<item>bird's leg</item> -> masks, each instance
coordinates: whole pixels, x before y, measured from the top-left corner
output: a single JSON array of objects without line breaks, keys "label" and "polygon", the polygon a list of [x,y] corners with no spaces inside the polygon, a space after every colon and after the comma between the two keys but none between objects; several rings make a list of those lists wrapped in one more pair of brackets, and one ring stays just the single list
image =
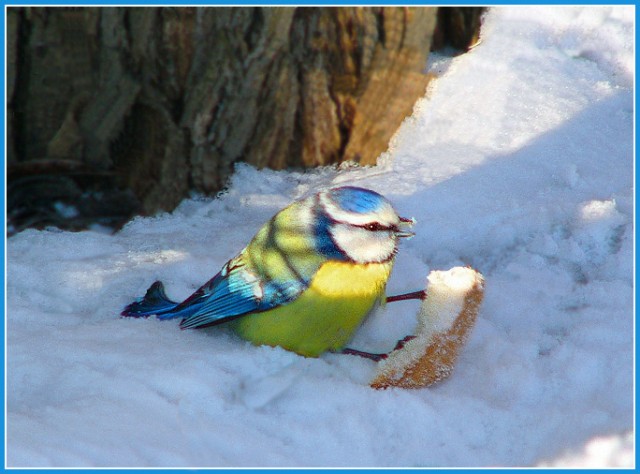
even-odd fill
[{"label": "bird's leg", "polygon": [[389,354],[383,353],[378,354],[374,353],[370,353],[349,348],[345,348],[340,351],[341,355],[342,354],[354,355],[372,360],[376,362],[387,358]]},{"label": "bird's leg", "polygon": [[386,302],[392,302],[405,300],[416,299],[425,300],[427,295],[425,290],[422,290],[409,293],[399,295],[391,296],[386,297]]},{"label": "bird's leg", "polygon": [[[378,362],[388,357],[390,353],[371,353],[349,348],[345,348],[340,351],[341,355],[342,354],[354,355],[369,359]],[[403,348],[406,343],[417,336],[410,335],[398,341],[392,352]]]},{"label": "bird's leg", "polygon": [[[388,357],[389,353],[371,353],[349,348],[344,348],[339,352],[342,354],[354,355],[372,360],[378,362]],[[390,302],[414,299],[425,300],[427,295],[425,290],[421,290],[413,292],[399,295],[386,297],[386,302]],[[403,348],[405,344],[417,336],[410,335],[398,341],[392,352]]]}]

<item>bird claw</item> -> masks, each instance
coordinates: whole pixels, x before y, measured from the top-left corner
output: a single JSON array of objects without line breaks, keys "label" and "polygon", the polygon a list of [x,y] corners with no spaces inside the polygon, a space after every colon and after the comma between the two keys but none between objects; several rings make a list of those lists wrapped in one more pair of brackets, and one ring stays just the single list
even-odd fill
[{"label": "bird claw", "polygon": [[414,335],[409,335],[398,341],[392,352],[398,350],[402,349],[405,345],[405,344],[411,340],[416,338],[416,336]]}]

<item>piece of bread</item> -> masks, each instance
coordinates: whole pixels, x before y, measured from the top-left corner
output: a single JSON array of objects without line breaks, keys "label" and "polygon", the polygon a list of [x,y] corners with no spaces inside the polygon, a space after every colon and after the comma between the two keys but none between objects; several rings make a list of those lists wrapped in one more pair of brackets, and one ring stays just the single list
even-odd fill
[{"label": "piece of bread", "polygon": [[456,267],[446,271],[432,271],[427,278],[426,297],[423,301],[418,316],[418,322],[415,337],[409,340],[401,347],[391,352],[388,357],[379,362],[376,375],[370,386],[379,389],[394,386],[406,388],[416,388],[428,386],[450,376],[460,350],[474,325],[484,292],[484,279],[480,273],[468,267]]}]

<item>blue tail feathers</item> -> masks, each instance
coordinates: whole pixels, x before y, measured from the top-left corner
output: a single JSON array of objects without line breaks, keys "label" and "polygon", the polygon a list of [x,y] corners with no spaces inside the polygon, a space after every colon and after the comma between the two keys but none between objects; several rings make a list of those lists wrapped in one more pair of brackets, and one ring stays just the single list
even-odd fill
[{"label": "blue tail feathers", "polygon": [[159,319],[169,319],[183,315],[179,313],[171,313],[179,304],[169,299],[166,295],[162,282],[156,280],[149,288],[143,298],[137,300],[125,307],[120,315],[131,317],[146,317],[152,315],[157,315]]}]

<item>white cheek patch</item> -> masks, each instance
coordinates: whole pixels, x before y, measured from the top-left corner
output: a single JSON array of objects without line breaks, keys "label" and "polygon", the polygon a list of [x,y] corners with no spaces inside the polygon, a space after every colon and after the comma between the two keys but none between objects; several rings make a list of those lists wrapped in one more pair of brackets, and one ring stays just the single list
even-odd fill
[{"label": "white cheek patch", "polygon": [[396,246],[396,239],[392,232],[376,231],[369,231],[365,229],[344,224],[337,224],[330,227],[330,231],[333,238],[338,247],[342,250],[353,260],[358,263],[377,263],[387,261],[393,256]]}]

